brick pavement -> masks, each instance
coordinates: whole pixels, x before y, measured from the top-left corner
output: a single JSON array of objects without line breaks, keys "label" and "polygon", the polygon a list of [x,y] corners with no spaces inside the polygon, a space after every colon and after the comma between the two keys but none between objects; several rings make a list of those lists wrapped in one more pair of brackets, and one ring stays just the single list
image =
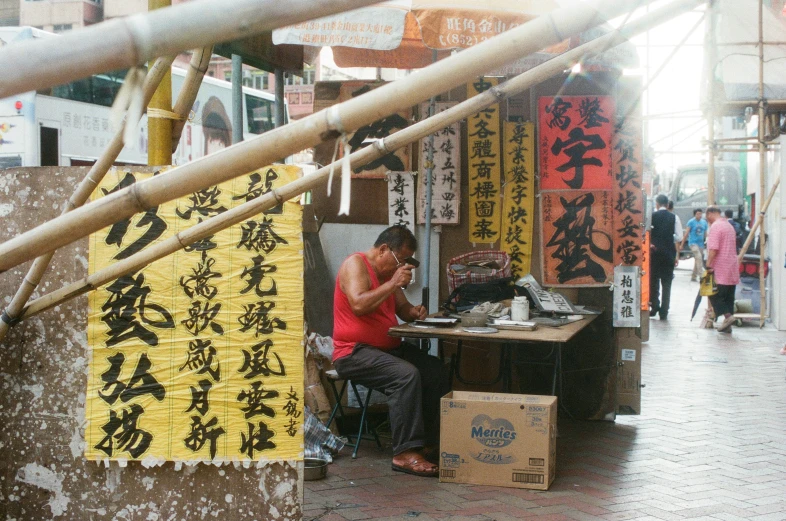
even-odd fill
[{"label": "brick pavement", "polygon": [[641,416],[619,416],[615,422],[579,422],[560,417],[556,479],[548,492],[482,486],[441,484],[437,480],[403,475],[390,470],[390,453],[377,451],[372,442],[364,442],[355,461],[347,453],[338,457],[324,480],[306,483],[303,519],[320,521],[430,519],[501,521],[529,518],[547,521],[635,520],[640,521],[698,520],[717,521],[753,520],[786,521],[786,356],[778,354],[786,335],[771,328],[759,329],[754,323],[734,329],[731,336],[698,328],[703,306],[692,323],[687,320],[699,285],[689,282],[689,260],[676,273],[669,322],[651,321],[651,340],[643,346],[642,411]]}]

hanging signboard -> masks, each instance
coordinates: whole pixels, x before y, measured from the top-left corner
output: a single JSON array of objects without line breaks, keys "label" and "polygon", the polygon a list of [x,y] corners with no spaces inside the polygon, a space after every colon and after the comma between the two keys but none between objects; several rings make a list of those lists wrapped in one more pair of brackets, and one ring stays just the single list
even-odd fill
[{"label": "hanging signboard", "polygon": [[566,96],[562,97],[539,97],[540,167],[540,190],[612,190],[611,148],[614,113],[614,99],[607,96]]},{"label": "hanging signboard", "polygon": [[[433,133],[433,169],[431,182],[432,186],[432,224],[458,224],[460,212],[461,159],[460,150],[460,124],[458,121]],[[425,224],[425,210],[428,178],[425,166],[421,166],[420,173],[417,202],[418,210],[418,220],[419,224]],[[420,165],[426,165],[429,149],[429,136],[420,139]],[[456,105],[456,102],[440,102],[435,104],[435,115]],[[428,113],[429,103],[422,103],[420,109],[420,114],[425,118]]]},{"label": "hanging signboard", "polygon": [[414,229],[415,212],[415,197],[414,188],[415,180],[412,172],[387,172],[388,192],[388,205],[389,225],[403,225],[410,229]]},{"label": "hanging signboard", "polygon": [[[467,154],[469,197],[469,241],[473,243],[492,244],[500,240],[501,218],[501,156],[501,137],[499,111],[499,105],[494,105],[467,118]],[[467,85],[467,99],[490,89],[498,84],[499,78],[481,77]]]},{"label": "hanging signboard", "polygon": [[534,227],[534,196],[535,190],[534,167],[534,124],[530,122],[503,122],[504,151],[503,155],[504,173],[502,220],[502,240],[501,249],[510,255],[512,274],[516,279],[531,272],[532,246]]},{"label": "hanging signboard", "polygon": [[612,164],[614,177],[613,192],[614,218],[614,241],[615,247],[614,264],[632,265],[641,266],[644,213],[644,203],[642,185],[643,158],[642,153],[642,126],[639,105],[626,113],[618,114],[612,140]]},{"label": "hanging signboard", "polygon": [[[342,82],[338,81],[316,82],[314,92],[314,113],[361,95],[385,84],[380,81],[352,80]],[[408,126],[412,111],[408,109],[404,111],[392,114],[362,127],[347,135],[347,144],[351,153],[370,145],[375,141],[386,137]],[[367,164],[353,169],[352,177],[373,178],[383,179],[388,171],[411,171],[410,146],[405,146]],[[344,148],[340,143],[337,150],[331,139],[328,146],[318,146],[315,152],[315,160],[321,164],[330,164],[335,159],[343,157]]]},{"label": "hanging signboard", "polygon": [[543,246],[542,279],[544,286],[597,286],[608,285],[612,279],[613,261],[611,191],[554,191],[541,193],[541,225]]},{"label": "hanging signboard", "polygon": [[[92,353],[87,390],[85,458],[95,460],[257,461],[262,460],[292,460],[302,458],[303,334],[303,246],[301,236],[302,209],[296,201],[288,201],[260,215],[201,240],[91,293],[87,336]],[[89,273],[93,273],[207,219],[300,177],[300,169],[289,166],[269,167],[159,206],[90,235]],[[93,198],[99,198],[152,176],[114,170],[99,185]]]},{"label": "hanging signboard", "polygon": [[640,327],[640,316],[641,312],[639,304],[640,300],[640,281],[639,268],[636,266],[620,266],[614,267],[613,322],[613,327]]}]

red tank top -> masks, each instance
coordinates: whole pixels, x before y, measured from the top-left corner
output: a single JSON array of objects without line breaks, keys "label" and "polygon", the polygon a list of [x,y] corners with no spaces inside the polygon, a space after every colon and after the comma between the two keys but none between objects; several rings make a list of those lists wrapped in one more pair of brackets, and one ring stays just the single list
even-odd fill
[{"label": "red tank top", "polygon": [[[362,316],[356,316],[352,310],[346,294],[341,290],[339,278],[337,276],[334,293],[334,324],[333,341],[334,347],[333,360],[350,355],[356,343],[368,344],[383,350],[392,350],[400,345],[401,339],[388,336],[388,329],[399,324],[395,312],[395,295],[391,294],[377,309],[370,313]],[[364,253],[357,253],[364,260],[371,282],[371,289],[377,289],[380,285],[379,280]]]}]

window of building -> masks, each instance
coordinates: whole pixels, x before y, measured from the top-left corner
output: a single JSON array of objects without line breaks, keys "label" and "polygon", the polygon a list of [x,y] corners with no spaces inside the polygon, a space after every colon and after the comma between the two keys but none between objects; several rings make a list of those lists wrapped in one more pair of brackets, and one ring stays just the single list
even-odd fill
[{"label": "window of building", "polygon": [[246,114],[248,132],[255,134],[260,134],[272,129],[275,127],[274,103],[275,102],[247,94],[245,94]]},{"label": "window of building", "polygon": [[61,32],[70,30],[73,28],[73,24],[55,24],[53,27],[54,32]]},{"label": "window of building", "polygon": [[305,85],[309,85],[314,84],[315,80],[315,70],[314,66],[308,66],[304,68],[303,75],[303,79],[302,83]]},{"label": "window of building", "polygon": [[38,90],[38,93],[64,99],[77,101],[111,107],[118,92],[127,74],[127,70],[118,70],[84,78],[68,84],[56,86],[49,89]]}]

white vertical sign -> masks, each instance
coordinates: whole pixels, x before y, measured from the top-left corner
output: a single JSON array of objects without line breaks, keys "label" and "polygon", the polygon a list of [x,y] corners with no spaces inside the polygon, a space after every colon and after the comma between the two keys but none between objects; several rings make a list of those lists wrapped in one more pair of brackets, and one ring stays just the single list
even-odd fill
[{"label": "white vertical sign", "polygon": [[404,225],[413,231],[415,222],[415,204],[414,181],[412,172],[389,172],[387,173],[388,191],[388,203],[389,225]]},{"label": "white vertical sign", "polygon": [[640,327],[640,307],[638,304],[640,301],[640,278],[638,266],[629,266],[619,265],[614,268],[613,322],[614,327]]},{"label": "white vertical sign", "polygon": [[[432,199],[432,224],[459,224],[461,159],[460,148],[460,125],[458,121],[435,132],[433,146]],[[421,167],[418,191],[418,222],[424,225],[427,187],[427,172],[425,167]],[[420,165],[426,164],[429,147],[429,136],[420,139]],[[457,102],[440,102],[435,104],[435,113],[439,113],[454,106]],[[428,113],[429,103],[422,103],[420,110],[424,118]]]}]

